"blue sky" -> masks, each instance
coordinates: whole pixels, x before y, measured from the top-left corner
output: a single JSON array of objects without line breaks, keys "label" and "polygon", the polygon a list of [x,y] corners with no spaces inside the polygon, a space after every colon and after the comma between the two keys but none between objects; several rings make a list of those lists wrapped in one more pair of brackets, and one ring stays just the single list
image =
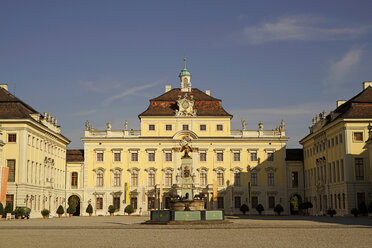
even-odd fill
[{"label": "blue sky", "polygon": [[41,112],[48,111],[58,118],[64,135],[71,139],[70,149],[82,147],[81,140],[85,120],[89,120],[95,128],[104,128],[106,121],[112,121],[114,129],[123,129],[125,119],[129,121],[129,128],[138,129],[139,123],[137,115],[147,108],[149,99],[162,94],[166,83],[179,88],[178,72],[183,68],[183,56],[188,57],[188,67],[192,75],[192,86],[203,90],[210,89],[212,96],[222,99],[224,108],[234,116],[232,123],[233,129],[241,128],[241,120],[245,118],[248,129],[256,129],[261,119],[267,129],[274,129],[284,118],[289,138],[288,147],[300,147],[298,141],[307,134],[312,117],[324,109],[328,112],[334,109],[336,100],[348,99],[362,90],[362,81],[372,81],[372,28],[371,1],[181,1],[52,1],[13,1],[1,0],[0,5],[0,80],[9,84],[10,91]]}]

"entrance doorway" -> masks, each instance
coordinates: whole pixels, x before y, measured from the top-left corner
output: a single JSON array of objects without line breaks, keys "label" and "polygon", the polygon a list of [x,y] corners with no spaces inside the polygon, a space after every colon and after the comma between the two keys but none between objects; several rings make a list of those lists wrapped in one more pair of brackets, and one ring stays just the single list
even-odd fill
[{"label": "entrance doorway", "polygon": [[78,196],[74,195],[73,195],[69,197],[68,201],[68,205],[70,206],[74,206],[76,209],[75,214],[74,212],[73,216],[80,216],[80,198]]}]

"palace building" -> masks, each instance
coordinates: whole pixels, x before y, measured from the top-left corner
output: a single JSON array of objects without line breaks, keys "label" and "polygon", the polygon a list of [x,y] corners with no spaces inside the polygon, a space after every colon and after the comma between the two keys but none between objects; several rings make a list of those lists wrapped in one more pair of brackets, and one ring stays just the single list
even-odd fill
[{"label": "palace building", "polygon": [[363,91],[358,94],[347,101],[337,101],[337,107],[327,115],[325,111],[313,118],[309,134],[299,142],[303,145],[304,157],[305,199],[313,203],[312,214],[317,215],[325,214],[328,208],[335,209],[339,215],[349,215],[352,208],[361,208],[362,204],[368,205],[372,200],[371,168],[372,154],[372,82],[363,82]]},{"label": "palace building", "polygon": [[45,208],[50,209],[52,213],[65,201],[66,147],[70,141],[62,135],[56,118],[47,113],[41,114],[25,103],[10,93],[6,84],[0,84],[0,146],[1,200],[3,204],[10,204],[14,207],[26,207],[31,208],[31,216],[41,216],[40,211]]},{"label": "palace building", "polygon": [[[303,198],[302,150],[286,150],[287,137],[285,133],[285,124],[283,120],[275,130],[265,130],[263,123],[259,122],[257,130],[246,130],[245,120],[240,130],[231,130],[231,120],[233,116],[224,109],[221,100],[212,96],[209,90],[203,91],[192,87],[190,73],[185,65],[179,74],[180,88],[172,88],[167,84],[164,94],[150,100],[148,108],[138,116],[140,120],[140,130],[131,130],[126,121],[121,130],[113,130],[110,121],[105,130],[95,129],[87,120],[83,139],[84,149],[67,151],[68,170],[67,181],[67,197],[78,199],[80,214],[85,215],[85,210],[88,204],[92,204],[95,215],[107,215],[108,206],[112,204],[121,215],[126,205],[130,204],[134,207],[137,214],[147,215],[151,209],[167,209],[172,196],[181,195],[181,146],[186,143],[191,147],[190,156],[192,161],[188,170],[192,179],[192,196],[199,195],[204,199],[206,209],[224,209],[227,214],[240,213],[239,207],[243,204],[248,204],[251,213],[256,213],[255,206],[262,204],[266,214],[274,214],[273,209],[278,203],[284,207],[285,214],[289,214],[291,210],[298,211],[298,201]],[[292,203],[295,198],[294,209]]]}]

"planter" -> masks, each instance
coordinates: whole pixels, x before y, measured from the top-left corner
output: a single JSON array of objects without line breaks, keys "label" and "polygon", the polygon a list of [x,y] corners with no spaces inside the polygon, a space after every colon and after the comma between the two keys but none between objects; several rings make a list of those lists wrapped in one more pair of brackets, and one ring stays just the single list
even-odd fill
[{"label": "planter", "polygon": [[114,213],[110,213],[110,216],[114,216]]},{"label": "planter", "polygon": [[17,219],[22,219],[22,216],[18,216]]},{"label": "planter", "polygon": [[69,214],[69,217],[72,217],[73,215],[74,214]]},{"label": "planter", "polygon": [[92,213],[89,213],[89,216],[92,216]]},{"label": "planter", "polygon": [[47,219],[49,217],[47,216],[43,216],[44,219]]},{"label": "planter", "polygon": [[58,217],[61,218],[62,216],[62,214],[58,214]]},{"label": "planter", "polygon": [[128,213],[128,214],[130,217],[132,213]]}]

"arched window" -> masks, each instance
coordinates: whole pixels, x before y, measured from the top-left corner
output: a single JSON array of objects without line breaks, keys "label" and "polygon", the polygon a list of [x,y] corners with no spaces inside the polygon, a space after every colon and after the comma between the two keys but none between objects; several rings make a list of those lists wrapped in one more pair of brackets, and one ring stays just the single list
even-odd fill
[{"label": "arched window", "polygon": [[155,172],[151,170],[151,171],[148,172],[148,186],[152,186],[151,187],[155,185]]},{"label": "arched window", "polygon": [[104,184],[104,172],[102,170],[98,170],[96,176],[96,186],[103,186]]},{"label": "arched window", "polygon": [[200,173],[200,185],[202,186],[206,186],[207,184],[207,171],[203,170],[201,170]]},{"label": "arched window", "polygon": [[138,186],[138,172],[137,170],[133,170],[131,173],[131,186]]},{"label": "arched window", "polygon": [[241,173],[240,171],[236,171],[234,174],[234,186],[240,186],[241,184]]},{"label": "arched window", "polygon": [[223,186],[224,184],[224,172],[222,171],[218,171],[217,174],[217,182],[218,186]]},{"label": "arched window", "polygon": [[173,175],[172,171],[166,171],[165,176],[165,186],[170,186],[168,187],[172,186],[172,173]]},{"label": "arched window", "polygon": [[121,172],[119,170],[115,170],[114,175],[114,186],[121,186]]},{"label": "arched window", "polygon": [[71,187],[72,189],[76,189],[78,185],[78,172],[72,172],[71,175]]}]

